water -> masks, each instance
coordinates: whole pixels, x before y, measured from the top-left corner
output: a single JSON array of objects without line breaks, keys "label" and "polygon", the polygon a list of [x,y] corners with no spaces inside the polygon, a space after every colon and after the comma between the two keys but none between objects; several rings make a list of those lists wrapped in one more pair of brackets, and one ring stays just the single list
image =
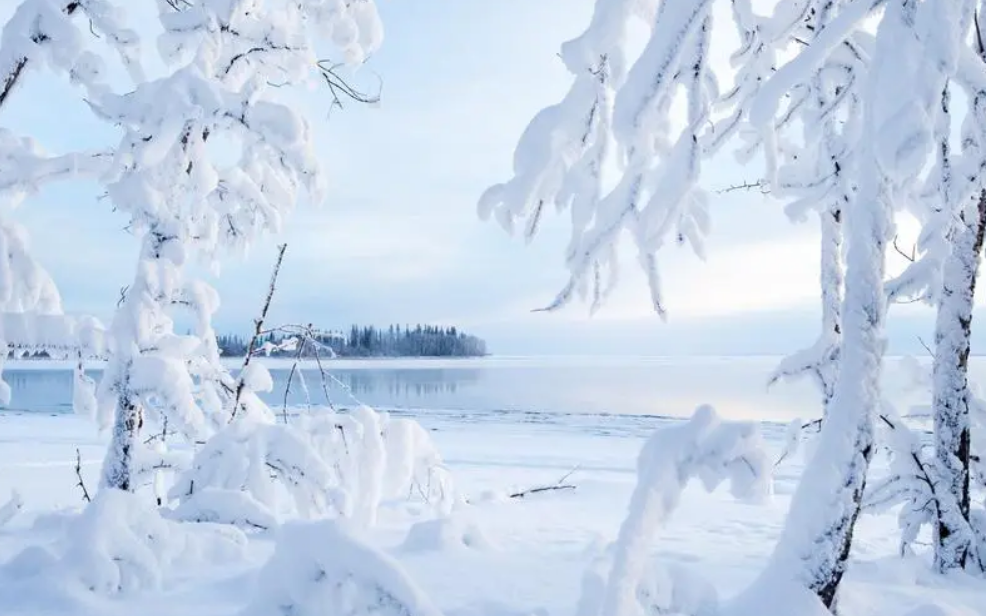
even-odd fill
[{"label": "water", "polygon": [[[534,422],[560,415],[592,415],[609,414],[682,417],[690,415],[697,403],[712,403],[722,415],[734,418],[779,421],[815,416],[818,412],[818,397],[810,383],[780,384],[768,391],[765,382],[778,359],[753,357],[749,358],[662,358],[640,359],[561,358],[555,359],[497,358],[444,360],[414,359],[386,360],[342,360],[326,362],[332,376],[326,384],[330,400],[337,406],[350,407],[359,402],[386,410],[463,414],[475,419],[522,413]],[[8,411],[51,413],[71,413],[71,374],[69,366],[52,362],[11,362],[3,374],[14,392]],[[889,359],[884,383],[890,399],[901,407],[921,401],[922,394],[908,391],[911,378],[897,360]],[[268,361],[274,381],[274,391],[262,397],[278,410],[283,405],[291,363]],[[324,405],[326,399],[317,370],[308,364],[302,371],[312,405]],[[296,376],[285,401],[289,407],[307,405],[307,398]],[[971,366],[973,377],[986,378],[986,358],[973,358]]]}]

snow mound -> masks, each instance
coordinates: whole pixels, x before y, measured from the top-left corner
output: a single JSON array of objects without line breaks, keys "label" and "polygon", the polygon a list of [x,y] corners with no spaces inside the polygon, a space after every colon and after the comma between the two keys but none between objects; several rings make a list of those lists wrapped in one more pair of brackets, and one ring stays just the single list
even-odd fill
[{"label": "snow mound", "polygon": [[766,614],[788,614],[800,616],[831,616],[832,613],[828,610],[816,595],[804,586],[780,576],[762,575],[753,584],[729,601],[724,603],[720,612],[721,616],[762,616]]},{"label": "snow mound", "polygon": [[266,582],[264,586],[239,616],[270,616],[274,614],[291,614],[295,616],[324,616],[328,614],[344,614],[351,616],[440,616],[440,612],[414,583],[395,560],[363,542],[345,530],[341,524],[332,520],[308,523],[292,522],[280,527],[274,554],[258,577]]},{"label": "snow mound", "polygon": [[85,511],[66,526],[64,538],[49,549],[32,546],[21,552],[3,567],[3,574],[22,579],[43,577],[56,586],[60,579],[72,586],[102,595],[123,594],[161,588],[170,571],[184,569],[206,563],[243,559],[247,537],[232,527],[201,525],[184,525],[164,519],[146,499],[127,492],[105,489],[100,491]]},{"label": "snow mound", "polygon": [[[664,564],[653,558],[644,568],[636,583],[634,594],[641,614],[687,614],[691,616],[718,616],[719,602],[715,588],[702,577],[683,567],[672,564]],[[576,616],[598,616],[603,613],[603,607],[606,596],[607,583],[611,573],[612,561],[611,557],[612,549],[608,549],[606,554],[596,559],[583,576],[581,596],[576,611]]]},{"label": "snow mound", "polygon": [[175,519],[188,522],[207,522],[221,524],[228,524],[248,529],[270,529],[277,525],[277,519],[266,506],[256,500],[247,491],[222,489],[208,487],[192,494],[169,514]]},{"label": "snow mound", "polygon": [[10,499],[0,509],[0,527],[7,525],[20,511],[23,507],[23,500],[19,492],[14,490],[11,495]]},{"label": "snow mound", "polygon": [[419,522],[413,525],[409,531],[402,548],[407,551],[434,551],[463,548],[476,549],[488,549],[492,547],[482,530],[477,524],[454,517],[444,517]]}]

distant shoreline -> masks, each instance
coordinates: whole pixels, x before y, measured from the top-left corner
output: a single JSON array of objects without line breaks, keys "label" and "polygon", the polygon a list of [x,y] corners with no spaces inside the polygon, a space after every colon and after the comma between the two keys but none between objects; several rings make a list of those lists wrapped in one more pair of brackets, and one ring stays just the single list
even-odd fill
[{"label": "distant shoreline", "polygon": [[[484,356],[464,357],[435,356],[375,357],[342,357],[321,359],[324,366],[332,370],[361,369],[394,369],[491,368],[574,366],[633,366],[662,364],[671,365],[693,364],[710,365],[736,361],[774,363],[782,359],[783,355],[697,355],[667,356],[601,355],[597,356],[577,355],[504,355],[488,354]],[[68,371],[75,369],[76,360],[42,358],[7,359],[4,365],[4,371],[37,371],[41,370]],[[254,359],[273,370],[289,370],[296,360],[288,357],[269,357],[259,356]],[[243,357],[224,357],[221,361],[226,367],[235,371],[242,365]],[[316,369],[318,363],[312,358],[305,358],[297,361],[306,370]],[[100,371],[104,361],[93,360],[85,362],[86,371]],[[889,355],[885,358],[890,361],[900,360],[907,355]],[[917,357],[920,362],[930,364],[931,358]],[[978,360],[986,356],[972,356],[972,360]]]}]

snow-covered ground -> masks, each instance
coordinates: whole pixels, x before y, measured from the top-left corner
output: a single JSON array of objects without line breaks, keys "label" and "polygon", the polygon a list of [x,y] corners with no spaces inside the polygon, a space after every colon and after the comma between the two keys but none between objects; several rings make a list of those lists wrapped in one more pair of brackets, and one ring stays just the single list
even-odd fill
[{"label": "snow-covered ground", "polygon": [[[432,433],[468,502],[453,514],[471,545],[450,541],[424,527],[409,537],[409,529],[429,515],[406,503],[389,503],[368,539],[398,560],[409,574],[446,614],[461,616],[573,615],[585,569],[617,532],[635,481],[635,458],[646,436],[654,429],[675,421],[653,417],[501,413],[496,415],[428,412],[418,418]],[[90,489],[94,488],[105,443],[84,420],[72,416],[10,413],[0,415],[0,499],[15,488],[23,494],[25,511],[0,532],[0,561],[7,561],[28,545],[50,542],[65,520],[51,512],[82,505],[74,467],[78,447],[84,476]],[[762,505],[736,503],[724,489],[708,495],[695,485],[687,491],[681,505],[652,547],[660,559],[695,569],[711,580],[724,599],[743,588],[761,569],[779,533],[791,493],[801,467],[800,454],[778,467],[772,500]],[[70,614],[74,616],[230,615],[238,613],[265,582],[260,569],[273,552],[273,537],[262,534],[253,536],[244,554],[215,559],[208,565],[183,564],[165,570],[160,590],[105,599],[88,593],[71,593],[8,581],[0,584],[1,615]],[[901,615],[918,606],[932,602],[954,616],[986,613],[986,584],[960,575],[947,580],[929,573],[923,560],[897,558],[897,531],[893,514],[862,518],[842,606],[844,615]],[[508,498],[512,492],[554,484],[564,477],[576,489],[548,491],[523,498]],[[782,424],[764,424],[763,431],[775,455],[783,444],[785,429]]]}]

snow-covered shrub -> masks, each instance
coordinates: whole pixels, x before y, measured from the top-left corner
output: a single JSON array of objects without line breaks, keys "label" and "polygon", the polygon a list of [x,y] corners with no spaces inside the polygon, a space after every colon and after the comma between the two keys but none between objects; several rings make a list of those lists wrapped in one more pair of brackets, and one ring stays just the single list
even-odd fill
[{"label": "snow-covered shrub", "polygon": [[267,528],[284,514],[311,517],[345,514],[348,508],[343,494],[339,491],[335,472],[311,445],[308,435],[293,426],[258,422],[245,418],[240,418],[215,435],[196,453],[189,470],[182,474],[169,493],[170,498],[180,502],[173,515],[185,520],[229,523],[256,528]]},{"label": "snow-covered shrub", "polygon": [[350,496],[353,504],[352,517],[359,523],[371,526],[375,523],[376,513],[382,503],[391,500],[421,499],[439,514],[446,515],[451,512],[456,496],[453,480],[428,432],[416,420],[396,418],[363,405],[351,413],[337,413],[308,415],[301,424],[302,428],[312,439],[313,447],[339,472],[339,483]]},{"label": "snow-covered shrub", "polygon": [[34,546],[22,552],[4,566],[5,572],[12,572],[21,578],[39,576],[58,584],[67,583],[95,593],[108,595],[160,588],[171,572],[206,562],[231,561],[243,558],[246,539],[242,533],[230,527],[184,525],[164,519],[147,500],[131,493],[113,490],[101,490],[83,513],[64,526],[64,537],[49,549]]},{"label": "snow-covered shrub", "polygon": [[884,512],[900,505],[898,521],[901,530],[900,555],[908,554],[922,527],[935,519],[934,509],[938,496],[934,493],[936,484],[934,463],[919,431],[913,429],[886,404],[880,422],[883,444],[889,449],[891,462],[888,474],[884,477],[874,479],[866,491],[864,505],[867,511]]},{"label": "snow-covered shrub", "polygon": [[418,522],[411,526],[401,548],[407,551],[436,551],[465,548],[476,549],[487,549],[491,547],[491,543],[476,523],[454,516],[448,516]]},{"label": "snow-covered shrub", "polygon": [[447,514],[452,508],[454,492],[449,474],[426,431],[411,420],[393,418],[364,406],[351,413],[318,412],[299,415],[290,425],[273,423],[273,415],[265,421],[238,417],[197,451],[189,469],[180,475],[168,496],[179,503],[173,513],[179,519],[230,523],[262,529],[289,517],[313,518],[341,517],[363,526],[374,526],[378,510],[385,499],[421,497],[439,514]]},{"label": "snow-covered shrub", "polygon": [[238,616],[271,616],[279,614],[306,616],[344,615],[351,616],[440,616],[440,612],[414,583],[395,560],[353,536],[338,521],[326,520],[306,523],[294,522],[280,528],[274,554],[259,576],[265,583],[250,603]]},{"label": "snow-covered shrub", "polygon": [[629,505],[629,510],[612,551],[611,564],[604,585],[590,575],[584,584],[579,616],[629,616],[639,612],[667,608],[676,601],[681,603],[678,614],[707,614],[713,608],[704,597],[696,597],[688,590],[701,586],[691,578],[685,583],[686,589],[677,590],[672,586],[680,579],[666,570],[652,567],[646,581],[646,557],[657,529],[670,518],[689,480],[697,477],[710,492],[728,478],[733,493],[737,498],[762,499],[770,494],[771,467],[758,426],[754,424],[722,421],[710,406],[704,405],[697,408],[691,419],[685,424],[657,430],[646,442],[638,458],[638,480]]},{"label": "snow-covered shrub", "polygon": [[383,498],[388,499],[410,498],[418,495],[426,502],[433,505],[441,514],[449,514],[456,499],[453,479],[429,433],[416,421],[404,418],[397,418],[381,413],[383,435],[386,452],[386,469],[384,473]]}]

